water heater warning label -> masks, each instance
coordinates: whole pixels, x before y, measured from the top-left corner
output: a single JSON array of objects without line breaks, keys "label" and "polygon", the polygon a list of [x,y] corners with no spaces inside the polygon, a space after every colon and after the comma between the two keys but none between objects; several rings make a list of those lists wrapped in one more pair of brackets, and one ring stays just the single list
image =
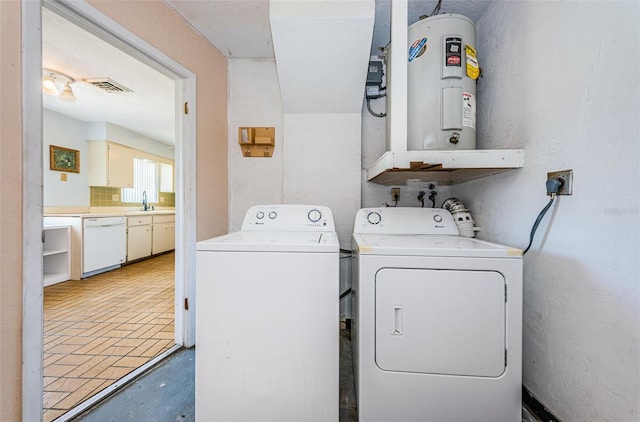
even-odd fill
[{"label": "water heater warning label", "polygon": [[467,76],[475,80],[477,80],[479,76],[480,72],[478,61],[476,55],[476,50],[472,46],[468,45],[465,48],[466,56],[466,60]]},{"label": "water heater warning label", "polygon": [[458,37],[448,37],[445,41],[445,64],[447,67],[452,66],[461,67],[462,59],[462,39]]},{"label": "water heater warning label", "polygon": [[475,97],[472,93],[463,92],[462,98],[463,112],[463,126],[465,127],[476,128],[476,102]]},{"label": "water heater warning label", "polygon": [[409,49],[408,60],[410,62],[414,60],[416,58],[421,56],[426,51],[427,47],[426,42],[427,44],[427,38],[422,38],[421,40],[417,40],[413,43],[412,44]]}]

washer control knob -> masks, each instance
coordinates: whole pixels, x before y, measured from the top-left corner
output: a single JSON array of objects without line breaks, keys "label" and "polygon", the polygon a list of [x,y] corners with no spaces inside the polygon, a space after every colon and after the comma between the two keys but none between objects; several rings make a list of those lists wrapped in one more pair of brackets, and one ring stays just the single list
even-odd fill
[{"label": "washer control knob", "polygon": [[322,213],[318,210],[317,209],[313,209],[308,212],[308,218],[311,222],[315,223],[319,221],[322,217]]},{"label": "washer control knob", "polygon": [[380,223],[381,219],[380,213],[373,211],[367,215],[367,221],[371,224],[375,225]]},{"label": "washer control knob", "polygon": [[264,212],[260,211],[258,211],[256,215],[256,218],[259,219],[263,219],[264,217]]},{"label": "washer control knob", "polygon": [[433,217],[433,220],[437,223],[443,222],[442,221],[443,219],[441,215],[437,214],[436,213]]},{"label": "washer control knob", "polygon": [[277,213],[274,211],[270,211],[268,215],[270,219],[275,219],[277,217]]}]

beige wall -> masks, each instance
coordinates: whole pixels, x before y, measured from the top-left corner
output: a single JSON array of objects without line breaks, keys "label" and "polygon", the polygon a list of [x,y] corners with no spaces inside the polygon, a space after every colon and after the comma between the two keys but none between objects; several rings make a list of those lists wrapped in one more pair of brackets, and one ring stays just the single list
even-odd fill
[{"label": "beige wall", "polygon": [[197,75],[197,211],[197,236],[199,240],[226,233],[228,226],[227,150],[227,61],[211,44],[198,34],[178,15],[161,1],[137,1],[91,0],[89,3],[190,70]]},{"label": "beige wall", "polygon": [[0,174],[0,184],[0,421],[20,420],[21,350],[21,299],[22,259],[21,251],[22,241],[21,141],[21,83],[20,2],[14,1],[0,1]]},{"label": "beige wall", "polygon": [[[92,5],[183,65],[197,75],[197,238],[202,239],[225,233],[228,227],[227,178],[227,65],[224,57],[161,1],[90,1]],[[21,105],[21,10],[19,0],[0,0],[0,177],[0,293],[0,421],[21,421],[21,382],[22,248],[22,205],[21,172],[22,152]]]}]

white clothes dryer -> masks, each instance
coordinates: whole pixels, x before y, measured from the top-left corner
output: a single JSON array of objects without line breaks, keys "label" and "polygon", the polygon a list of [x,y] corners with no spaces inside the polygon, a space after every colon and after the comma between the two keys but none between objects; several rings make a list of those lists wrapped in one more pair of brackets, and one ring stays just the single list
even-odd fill
[{"label": "white clothes dryer", "polygon": [[353,237],[353,349],[359,421],[514,422],[521,420],[522,312],[522,250],[460,236],[450,213],[443,209],[415,208],[360,209],[356,216]]},{"label": "white clothes dryer", "polygon": [[196,421],[337,421],[339,412],[339,244],[331,211],[327,207],[300,205],[266,205],[252,207],[247,213],[240,231],[197,243],[196,290],[196,368],[195,409]]}]

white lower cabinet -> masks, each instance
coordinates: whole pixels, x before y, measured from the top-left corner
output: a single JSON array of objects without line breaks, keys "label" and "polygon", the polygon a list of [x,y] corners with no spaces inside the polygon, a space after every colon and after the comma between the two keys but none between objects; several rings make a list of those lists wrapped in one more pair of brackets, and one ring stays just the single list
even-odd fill
[{"label": "white lower cabinet", "polygon": [[152,254],[160,253],[175,249],[175,215],[159,215],[157,216],[153,216],[153,225],[152,248]]},{"label": "white lower cabinet", "polygon": [[65,281],[70,279],[70,226],[45,226],[43,229],[43,285],[46,286]]},{"label": "white lower cabinet", "polygon": [[[95,261],[95,251],[89,257],[86,251],[87,235],[86,220],[117,216],[123,218],[125,214],[95,214],[57,215],[49,215],[44,217],[43,222],[44,227],[43,236],[43,278],[45,286],[67,280],[80,280],[85,277],[88,271],[84,271],[88,261]],[[153,214],[138,214],[126,215],[126,233],[113,248],[108,248],[110,252],[116,248],[126,248],[126,263],[175,249],[175,215],[171,213],[164,214],[157,211]],[[100,234],[97,238],[98,243],[106,241]]]},{"label": "white lower cabinet", "polygon": [[151,255],[152,241],[152,216],[136,216],[127,218],[127,262],[147,257]]},{"label": "white lower cabinet", "polygon": [[136,260],[160,253],[175,249],[175,216],[172,214],[159,214],[161,215],[128,216],[127,249],[127,262]]}]

